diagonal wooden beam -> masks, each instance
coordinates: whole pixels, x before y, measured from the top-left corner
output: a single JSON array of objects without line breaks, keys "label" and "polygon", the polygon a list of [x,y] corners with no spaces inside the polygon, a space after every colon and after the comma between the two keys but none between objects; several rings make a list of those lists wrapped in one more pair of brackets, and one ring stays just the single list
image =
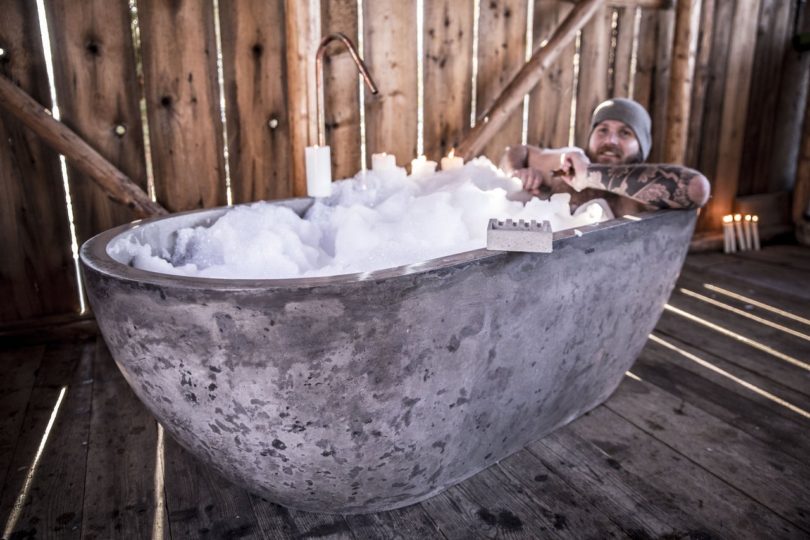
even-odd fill
[{"label": "diagonal wooden beam", "polygon": [[0,76],[0,106],[11,114],[39,136],[44,142],[63,155],[75,167],[90,178],[113,200],[130,208],[140,217],[148,217],[168,214],[167,210],[157,203],[151,200],[147,194],[125,174],[112,164],[63,123],[53,118],[45,108],[5,76]]},{"label": "diagonal wooden beam", "polygon": [[605,6],[606,0],[583,0],[576,4],[552,35],[545,46],[536,48],[531,57],[507,85],[492,105],[480,118],[482,118],[460,143],[456,153],[467,159],[475,157],[506,122],[513,111],[523,103],[523,97],[536,86],[562,51],[576,36],[577,32],[585,26],[600,7]]}]

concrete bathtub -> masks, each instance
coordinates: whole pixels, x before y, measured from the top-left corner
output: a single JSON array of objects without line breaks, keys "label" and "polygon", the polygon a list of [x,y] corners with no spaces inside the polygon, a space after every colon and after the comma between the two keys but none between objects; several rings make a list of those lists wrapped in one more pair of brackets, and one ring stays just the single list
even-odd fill
[{"label": "concrete bathtub", "polygon": [[[102,233],[84,244],[80,252],[89,299],[112,355],[131,387],[168,432],[189,451],[229,479],[284,506],[319,512],[360,513],[396,508],[424,500],[482,470],[605,401],[634,362],[662,312],[684,260],[695,221],[695,211],[663,211],[582,228],[582,237],[566,230],[555,234],[553,254],[531,254],[473,251],[415,265],[363,274],[291,280],[220,280],[171,276],[136,269],[106,253],[109,242],[120,235],[135,235],[155,245],[173,241],[172,232],[182,227],[210,223],[225,211],[214,208],[124,226]],[[282,202],[302,212],[308,200]]]}]

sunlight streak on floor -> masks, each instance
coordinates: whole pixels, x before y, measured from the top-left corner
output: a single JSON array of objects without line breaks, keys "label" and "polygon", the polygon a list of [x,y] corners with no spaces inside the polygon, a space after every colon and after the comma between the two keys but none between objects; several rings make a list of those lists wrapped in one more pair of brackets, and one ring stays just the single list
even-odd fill
[{"label": "sunlight streak on floor", "polygon": [[155,511],[153,521],[152,536],[152,540],[161,540],[165,537],[164,524],[166,518],[165,513],[165,500],[164,489],[165,467],[165,456],[164,433],[162,426],[158,422],[157,427],[157,440],[155,460],[154,483],[154,495]]},{"label": "sunlight streak on floor", "polygon": [[787,311],[780,309],[728,290],[711,284],[704,283],[703,286],[708,289],[755,306],[770,311],[783,317],[791,319],[806,325],[810,327],[810,320]]}]

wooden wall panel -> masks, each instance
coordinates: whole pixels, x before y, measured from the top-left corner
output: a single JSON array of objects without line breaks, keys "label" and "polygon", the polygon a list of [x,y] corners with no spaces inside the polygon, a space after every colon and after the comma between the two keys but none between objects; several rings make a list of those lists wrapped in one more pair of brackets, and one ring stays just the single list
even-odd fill
[{"label": "wooden wall panel", "polygon": [[671,9],[659,10],[656,16],[658,20],[656,42],[656,66],[650,106],[648,110],[652,118],[652,138],[653,142],[647,162],[654,163],[663,161],[666,127],[666,119],[671,68],[672,50],[675,22],[675,11]]},{"label": "wooden wall panel", "polygon": [[640,20],[637,36],[638,42],[636,70],[634,78],[633,98],[649,111],[652,103],[656,65],[657,37],[658,16],[656,11],[651,9],[641,9]]},{"label": "wooden wall panel", "polygon": [[703,127],[705,110],[704,104],[706,100],[707,92],[713,74],[712,53],[712,45],[714,33],[715,0],[703,0],[696,61],[695,66],[689,130],[687,140],[686,166],[699,168],[699,159],[701,143],[701,131]]},{"label": "wooden wall panel", "polygon": [[398,166],[405,166],[416,156],[417,130],[417,108],[416,5],[415,0],[364,0],[364,57],[372,73],[376,75],[379,91],[378,96],[372,96],[367,90],[365,94],[366,114],[367,159],[369,165],[372,153],[386,152],[395,155]]},{"label": "wooden wall panel", "polygon": [[220,115],[212,0],[178,0],[171,2],[156,0],[139,0],[139,10],[146,103],[150,130],[151,151],[158,202],[173,212],[225,204],[225,181],[222,130]]},{"label": "wooden wall panel", "polygon": [[635,36],[635,22],[637,9],[629,7],[615,8],[617,20],[617,27],[615,31],[616,40],[614,54],[611,94],[612,97],[629,97],[631,80],[633,75],[631,71],[632,67],[632,55]]},{"label": "wooden wall panel", "polygon": [[[527,0],[492,0],[480,4],[478,36],[478,61],[476,111],[477,121],[482,121],[486,109],[492,105],[503,89],[525,62],[526,50],[526,26]],[[502,156],[506,146],[520,144],[522,132],[522,108],[515,111],[496,137],[485,146],[483,153],[496,163]]]},{"label": "wooden wall panel", "polygon": [[229,157],[232,195],[235,204],[260,200],[293,197],[293,182],[290,157],[291,152],[286,90],[284,75],[286,71],[285,44],[285,32],[278,30],[284,28],[285,12],[283,0],[241,0],[238,10],[227,4],[220,3],[220,14]]},{"label": "wooden wall panel", "polygon": [[[0,250],[3,254],[0,261],[0,322],[8,322],[79,311],[79,301],[71,252],[67,213],[58,155],[43,145],[37,137],[9,114],[0,110]],[[51,103],[35,2],[24,0],[5,1],[0,26],[0,46],[5,52],[0,63],[0,73],[12,80],[44,106],[50,107]]]},{"label": "wooden wall panel", "polygon": [[575,144],[583,148],[587,148],[588,138],[591,130],[590,122],[592,114],[598,104],[608,98],[609,61],[612,17],[609,7],[603,7],[594,16],[581,32],[580,59],[577,92],[575,139]]},{"label": "wooden wall panel", "polygon": [[755,41],[750,38],[755,34],[760,0],[751,0],[745,3],[737,3],[731,26],[735,29],[731,37],[722,108],[722,121],[717,158],[717,174],[713,187],[713,197],[700,218],[710,229],[718,229],[721,225],[722,216],[731,212],[738,189],[741,170],[743,139],[747,117],[749,93],[751,84]]},{"label": "wooden wall panel", "polygon": [[[63,0],[47,0],[45,4],[53,52],[55,85],[62,121],[143,189],[148,190],[142,128],[139,107],[139,91],[127,0],[89,0],[82,2]],[[76,231],[80,243],[101,231],[135,219],[134,213],[124,206],[111,201],[93,181],[74,168],[68,167]]]},{"label": "wooden wall panel", "polygon": [[[325,107],[326,141],[331,148],[333,179],[340,179],[354,176],[361,168],[360,127],[360,107],[358,83],[358,71],[347,48],[338,42],[331,42],[324,63]],[[323,36],[337,32],[343,32],[358,48],[358,13],[356,0],[322,0],[321,23]],[[386,75],[371,73],[375,80]]]},{"label": "wooden wall panel", "polygon": [[469,130],[471,115],[473,32],[474,0],[437,0],[424,3],[424,140],[425,156],[436,161],[457,146],[463,135]]},{"label": "wooden wall panel", "polygon": [[762,0],[756,32],[756,43],[752,81],[744,137],[741,170],[748,173],[741,175],[738,195],[746,195],[758,193],[766,193],[770,191],[770,180],[774,173],[773,166],[780,167],[769,159],[772,154],[774,125],[779,99],[782,94],[779,84],[785,50],[790,47],[793,30],[791,15],[793,3],[780,0]]},{"label": "wooden wall panel", "polygon": [[[540,83],[530,95],[528,131],[528,143],[546,148],[568,147],[574,82],[574,56],[577,47],[573,41],[560,55],[558,59],[550,68]],[[533,45],[535,49],[553,33],[572,8],[571,4],[553,0],[535,0],[534,10]]]}]

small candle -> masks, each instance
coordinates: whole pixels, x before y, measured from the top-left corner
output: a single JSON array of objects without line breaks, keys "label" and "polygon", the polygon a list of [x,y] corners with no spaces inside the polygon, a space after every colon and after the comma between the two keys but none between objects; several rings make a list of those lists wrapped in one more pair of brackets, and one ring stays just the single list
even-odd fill
[{"label": "small candle", "polygon": [[411,161],[411,177],[418,177],[433,174],[435,171],[437,166],[437,162],[427,160],[425,156],[423,155]]},{"label": "small candle", "polygon": [[734,228],[736,232],[737,239],[737,243],[740,251],[746,251],[745,245],[741,222],[742,218],[741,214],[734,214]]},{"label": "small candle", "polygon": [[733,223],[733,215],[727,215],[723,217],[724,250],[725,253],[732,253],[736,251],[736,245],[734,236]]},{"label": "small candle", "polygon": [[752,241],[752,232],[751,215],[744,215],[743,227],[745,240],[745,250],[751,250],[753,246]]},{"label": "small candle", "polygon": [[753,247],[754,250],[760,250],[760,243],[758,227],[758,215],[754,215],[752,218],[752,225]]},{"label": "small candle", "polygon": [[459,168],[463,167],[464,163],[463,157],[459,156],[455,156],[453,148],[447,156],[441,159],[441,169],[445,171]]},{"label": "small candle", "polygon": [[396,168],[396,159],[394,155],[383,153],[372,154],[372,170],[376,172],[389,171]]},{"label": "small candle", "polygon": [[307,183],[307,192],[310,197],[327,197],[331,195],[332,186],[331,167],[331,152],[329,146],[312,146],[305,148],[306,179]]}]

